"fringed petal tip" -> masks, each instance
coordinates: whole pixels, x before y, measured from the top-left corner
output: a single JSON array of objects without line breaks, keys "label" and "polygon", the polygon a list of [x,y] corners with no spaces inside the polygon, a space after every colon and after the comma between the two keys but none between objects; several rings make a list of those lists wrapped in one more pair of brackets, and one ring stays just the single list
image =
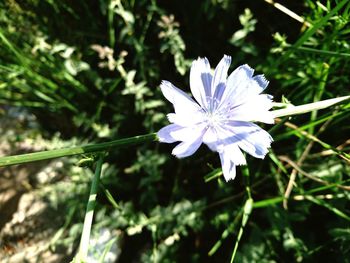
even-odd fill
[{"label": "fringed petal tip", "polygon": [[234,179],[236,175],[236,169],[234,164],[230,159],[228,154],[224,151],[220,153],[219,154],[219,155],[222,167],[222,170],[224,178],[226,181],[227,182]]},{"label": "fringed petal tip", "polygon": [[231,64],[232,57],[228,55],[225,54],[223,57],[223,58],[227,64]]},{"label": "fringed petal tip", "polygon": [[270,135],[269,139],[271,140],[265,142],[265,144],[257,145],[256,146],[256,151],[254,155],[252,153],[251,155],[259,159],[264,159],[269,152],[270,147],[271,149],[271,144],[273,141],[272,137]]},{"label": "fringed petal tip", "polygon": [[232,163],[231,167],[227,170],[225,171],[224,167],[223,170],[223,175],[226,182],[233,181],[235,179],[236,175],[236,166]]},{"label": "fringed petal tip", "polygon": [[239,66],[239,69],[243,69],[246,73],[248,77],[252,77],[254,73],[254,69],[247,64],[242,64],[244,65]]},{"label": "fringed petal tip", "polygon": [[230,167],[227,171],[227,168],[224,173],[224,166],[222,169],[224,178],[226,182],[233,181],[235,178],[237,174],[237,166],[240,166],[247,165],[247,164],[244,158],[244,162],[240,163],[235,163],[231,161],[230,163]]},{"label": "fringed petal tip", "polygon": [[209,64],[209,60],[205,57],[199,57],[191,63],[193,64],[191,65],[198,65],[198,63],[203,63],[207,65]]},{"label": "fringed petal tip", "polygon": [[268,86],[269,82],[262,73],[261,75],[257,75],[252,78],[258,83],[258,84],[262,89],[263,90]]},{"label": "fringed petal tip", "polygon": [[230,177],[228,178],[224,177],[226,183],[233,182],[234,181],[236,176],[236,172],[235,171],[235,176],[234,177]]},{"label": "fringed petal tip", "polygon": [[166,80],[162,80],[160,86],[161,90],[163,88],[167,88],[172,86],[172,83]]}]

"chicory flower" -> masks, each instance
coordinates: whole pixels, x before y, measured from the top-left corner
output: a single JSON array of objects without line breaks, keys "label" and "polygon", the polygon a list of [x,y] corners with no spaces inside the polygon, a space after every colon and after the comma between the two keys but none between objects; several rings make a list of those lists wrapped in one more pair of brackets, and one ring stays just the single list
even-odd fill
[{"label": "chicory flower", "polygon": [[173,149],[172,154],[179,158],[190,156],[199,148],[202,143],[206,144],[211,150],[219,153],[224,177],[226,181],[234,179],[236,175],[236,166],[246,164],[246,159],[242,152],[243,151],[257,158],[264,158],[273,139],[265,130],[253,123],[257,121],[270,124],[274,123],[273,114],[269,111],[272,107],[272,96],[267,94],[261,94],[267,86],[268,82],[263,75],[257,75],[253,77],[254,70],[247,65],[242,65],[236,69],[227,77],[228,70],[231,63],[231,56],[224,55],[212,75],[209,61],[205,58],[199,58],[192,63],[190,74],[190,88],[194,99],[167,81],[161,81],[161,90],[166,99],[174,105],[175,113],[168,114],[168,118],[171,124],[161,129],[157,134],[160,142],[168,143],[181,142]]}]

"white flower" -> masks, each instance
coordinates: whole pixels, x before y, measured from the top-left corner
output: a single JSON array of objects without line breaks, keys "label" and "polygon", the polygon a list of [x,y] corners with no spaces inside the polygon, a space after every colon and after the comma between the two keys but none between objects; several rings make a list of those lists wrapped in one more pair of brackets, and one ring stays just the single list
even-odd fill
[{"label": "white flower", "polygon": [[168,114],[168,118],[171,124],[161,129],[157,134],[160,142],[171,143],[178,141],[182,142],[173,149],[172,154],[180,158],[191,156],[204,142],[211,150],[219,153],[224,177],[227,181],[235,178],[236,174],[235,166],[246,164],[245,156],[243,155],[242,150],[257,158],[264,158],[273,139],[267,132],[252,122],[257,121],[271,124],[275,122],[270,111],[272,104],[272,95],[261,94],[269,83],[262,74],[253,77],[254,70],[247,65],[240,66],[227,77],[227,73],[231,62],[231,57],[224,55],[212,75],[209,60],[200,58],[192,63],[190,74],[190,87],[195,101],[185,93],[167,81],[163,81],[160,86],[164,97],[174,105],[175,113]]}]

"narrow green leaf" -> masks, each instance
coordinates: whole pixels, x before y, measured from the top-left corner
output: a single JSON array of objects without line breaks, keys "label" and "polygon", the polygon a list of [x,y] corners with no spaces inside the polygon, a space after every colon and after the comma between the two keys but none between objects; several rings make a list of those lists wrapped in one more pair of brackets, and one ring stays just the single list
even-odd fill
[{"label": "narrow green leaf", "polygon": [[93,217],[95,208],[96,207],[98,188],[102,170],[103,160],[103,156],[102,153],[99,159],[96,164],[96,168],[94,176],[91,185],[89,197],[87,204],[87,206],[84,220],[83,231],[81,237],[80,245],[78,254],[76,258],[77,262],[86,262],[86,260],[88,253],[90,237],[91,230]]},{"label": "narrow green leaf", "polygon": [[254,207],[254,203],[253,199],[249,197],[246,201],[243,209],[243,213],[241,225],[235,244],[234,249],[232,254],[230,263],[233,263],[238,247],[240,241],[244,231],[245,226],[252,212]]},{"label": "narrow green leaf", "polygon": [[[350,53],[346,53],[333,51],[323,50],[307,47],[299,47],[295,49],[302,51],[313,53],[322,55],[334,57],[334,56],[341,57],[350,58]],[[293,48],[295,47],[290,47]]]},{"label": "narrow green leaf", "polygon": [[326,24],[328,20],[338,12],[343,6],[349,2],[348,0],[343,0],[337,4],[328,14],[321,18],[318,22],[312,24],[314,25],[308,29],[293,45],[291,50],[290,50],[284,54],[283,58],[288,58],[293,50],[292,49],[301,47],[305,42],[319,30],[322,26]]},{"label": "narrow green leaf", "polygon": [[104,192],[107,198],[114,208],[118,209],[122,209],[121,208],[115,200],[109,190],[104,187],[103,184],[100,184],[101,188]]},{"label": "narrow green leaf", "polygon": [[210,250],[208,253],[208,256],[213,256],[216,252],[221,246],[224,240],[232,233],[233,233],[243,213],[243,208],[242,208],[234,219],[232,223],[224,230],[220,238],[214,245]]},{"label": "narrow green leaf", "polygon": [[222,174],[222,169],[220,168],[218,168],[212,171],[204,177],[204,179],[206,183],[221,176]]},{"label": "narrow green leaf", "polygon": [[349,216],[327,202],[323,201],[325,200],[318,199],[312,196],[307,195],[305,198],[314,203],[324,207],[328,209],[334,213],[335,214],[344,219],[348,221],[350,221],[350,216]]},{"label": "narrow green leaf", "polygon": [[115,238],[113,238],[106,244],[102,254],[98,260],[99,263],[101,263],[105,262],[105,258],[108,252],[111,250],[112,246],[118,239],[116,236]]}]

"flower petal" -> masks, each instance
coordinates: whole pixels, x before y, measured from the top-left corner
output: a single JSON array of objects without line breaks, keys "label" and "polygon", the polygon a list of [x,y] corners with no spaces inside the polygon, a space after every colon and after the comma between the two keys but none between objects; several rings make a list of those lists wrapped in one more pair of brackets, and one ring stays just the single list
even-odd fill
[{"label": "flower petal", "polygon": [[182,129],[182,127],[176,124],[171,124],[164,127],[160,130],[157,133],[158,138],[160,142],[168,143],[172,143],[177,141],[171,134],[171,133],[180,129]]},{"label": "flower petal", "polygon": [[170,113],[167,115],[168,119],[171,123],[173,123],[177,124],[181,126],[190,126],[202,123],[204,120],[203,113],[200,111],[186,111],[188,112],[183,112],[175,114],[176,113]]},{"label": "flower petal", "polygon": [[207,108],[207,97],[211,97],[211,87],[212,77],[211,70],[209,62],[206,58],[198,58],[197,60],[193,61],[190,72],[190,85],[191,91],[193,95],[196,100],[203,108]]},{"label": "flower petal", "polygon": [[236,174],[236,168],[234,164],[229,157],[229,155],[228,153],[224,151],[225,152],[219,153],[223,174],[226,181],[232,180],[235,178]]},{"label": "flower petal", "polygon": [[245,102],[233,108],[229,114],[229,119],[237,121],[257,121],[270,124],[274,124],[274,120],[272,112],[268,111],[272,108],[272,96],[265,94],[255,95]]},{"label": "flower petal", "polygon": [[236,97],[240,94],[246,89],[247,85],[247,84],[252,77],[254,72],[254,70],[247,65],[246,64],[241,66],[240,66],[231,73],[228,78],[226,84],[226,88],[221,100],[221,105],[231,104],[235,104],[240,100]]},{"label": "flower petal", "polygon": [[196,140],[198,139],[196,138],[202,137],[205,132],[206,126],[202,124],[200,125],[196,125],[185,127],[175,124],[170,124],[161,129],[157,134],[158,137],[160,142],[171,143],[178,141],[188,142],[192,142]]},{"label": "flower petal", "polygon": [[203,137],[203,143],[207,144],[209,148],[213,151],[217,151],[220,154],[224,153],[228,155],[231,161],[236,165],[241,165],[246,164],[246,160],[237,143],[234,138],[233,140],[232,140],[227,143],[226,138],[230,135],[228,135],[227,131],[222,132],[223,129],[216,130],[216,129],[209,127]]},{"label": "flower petal", "polygon": [[213,80],[211,84],[211,93],[214,94],[213,98],[214,98],[218,101],[220,101],[223,94],[225,90],[226,85],[227,73],[231,63],[231,57],[226,55],[224,55],[224,56],[219,63],[216,68],[214,73]]},{"label": "flower petal", "polygon": [[254,70],[245,64],[239,67],[231,73],[227,80],[226,87],[224,94],[223,94],[219,108],[225,107],[229,104],[230,106],[234,106],[239,105],[246,101],[250,100],[251,96],[259,95],[267,86],[269,82],[265,79],[264,75],[258,75],[253,77]]},{"label": "flower petal", "polygon": [[184,92],[179,89],[169,82],[163,80],[160,86],[162,92],[165,98],[169,101],[174,105],[175,111],[176,113],[181,112],[196,111],[200,111],[201,109],[197,103],[189,96]]},{"label": "flower petal", "polygon": [[244,165],[246,164],[246,160],[244,155],[243,154],[241,150],[238,146],[238,144],[231,144],[227,146],[225,146],[225,151],[229,156],[229,157],[233,163],[237,166],[238,165]]},{"label": "flower petal", "polygon": [[226,134],[227,136],[224,141],[225,141],[225,145],[228,144],[236,143],[240,148],[254,157],[263,159],[267,153],[273,140],[269,133],[264,130],[255,124],[254,123],[239,121],[230,121],[228,125],[225,126]]},{"label": "flower petal", "polygon": [[219,147],[218,135],[216,131],[213,127],[209,127],[206,131],[203,137],[203,143],[205,143],[210,149],[210,150],[219,152],[218,145]]},{"label": "flower petal", "polygon": [[199,148],[202,143],[202,141],[203,133],[198,137],[189,141],[185,141],[179,144],[173,149],[172,154],[179,158],[183,158],[191,155]]},{"label": "flower petal", "polygon": [[183,127],[180,129],[175,130],[171,131],[170,135],[177,141],[190,142],[197,140],[197,138],[202,138],[206,130],[206,126],[204,125],[193,125],[195,126]]}]

